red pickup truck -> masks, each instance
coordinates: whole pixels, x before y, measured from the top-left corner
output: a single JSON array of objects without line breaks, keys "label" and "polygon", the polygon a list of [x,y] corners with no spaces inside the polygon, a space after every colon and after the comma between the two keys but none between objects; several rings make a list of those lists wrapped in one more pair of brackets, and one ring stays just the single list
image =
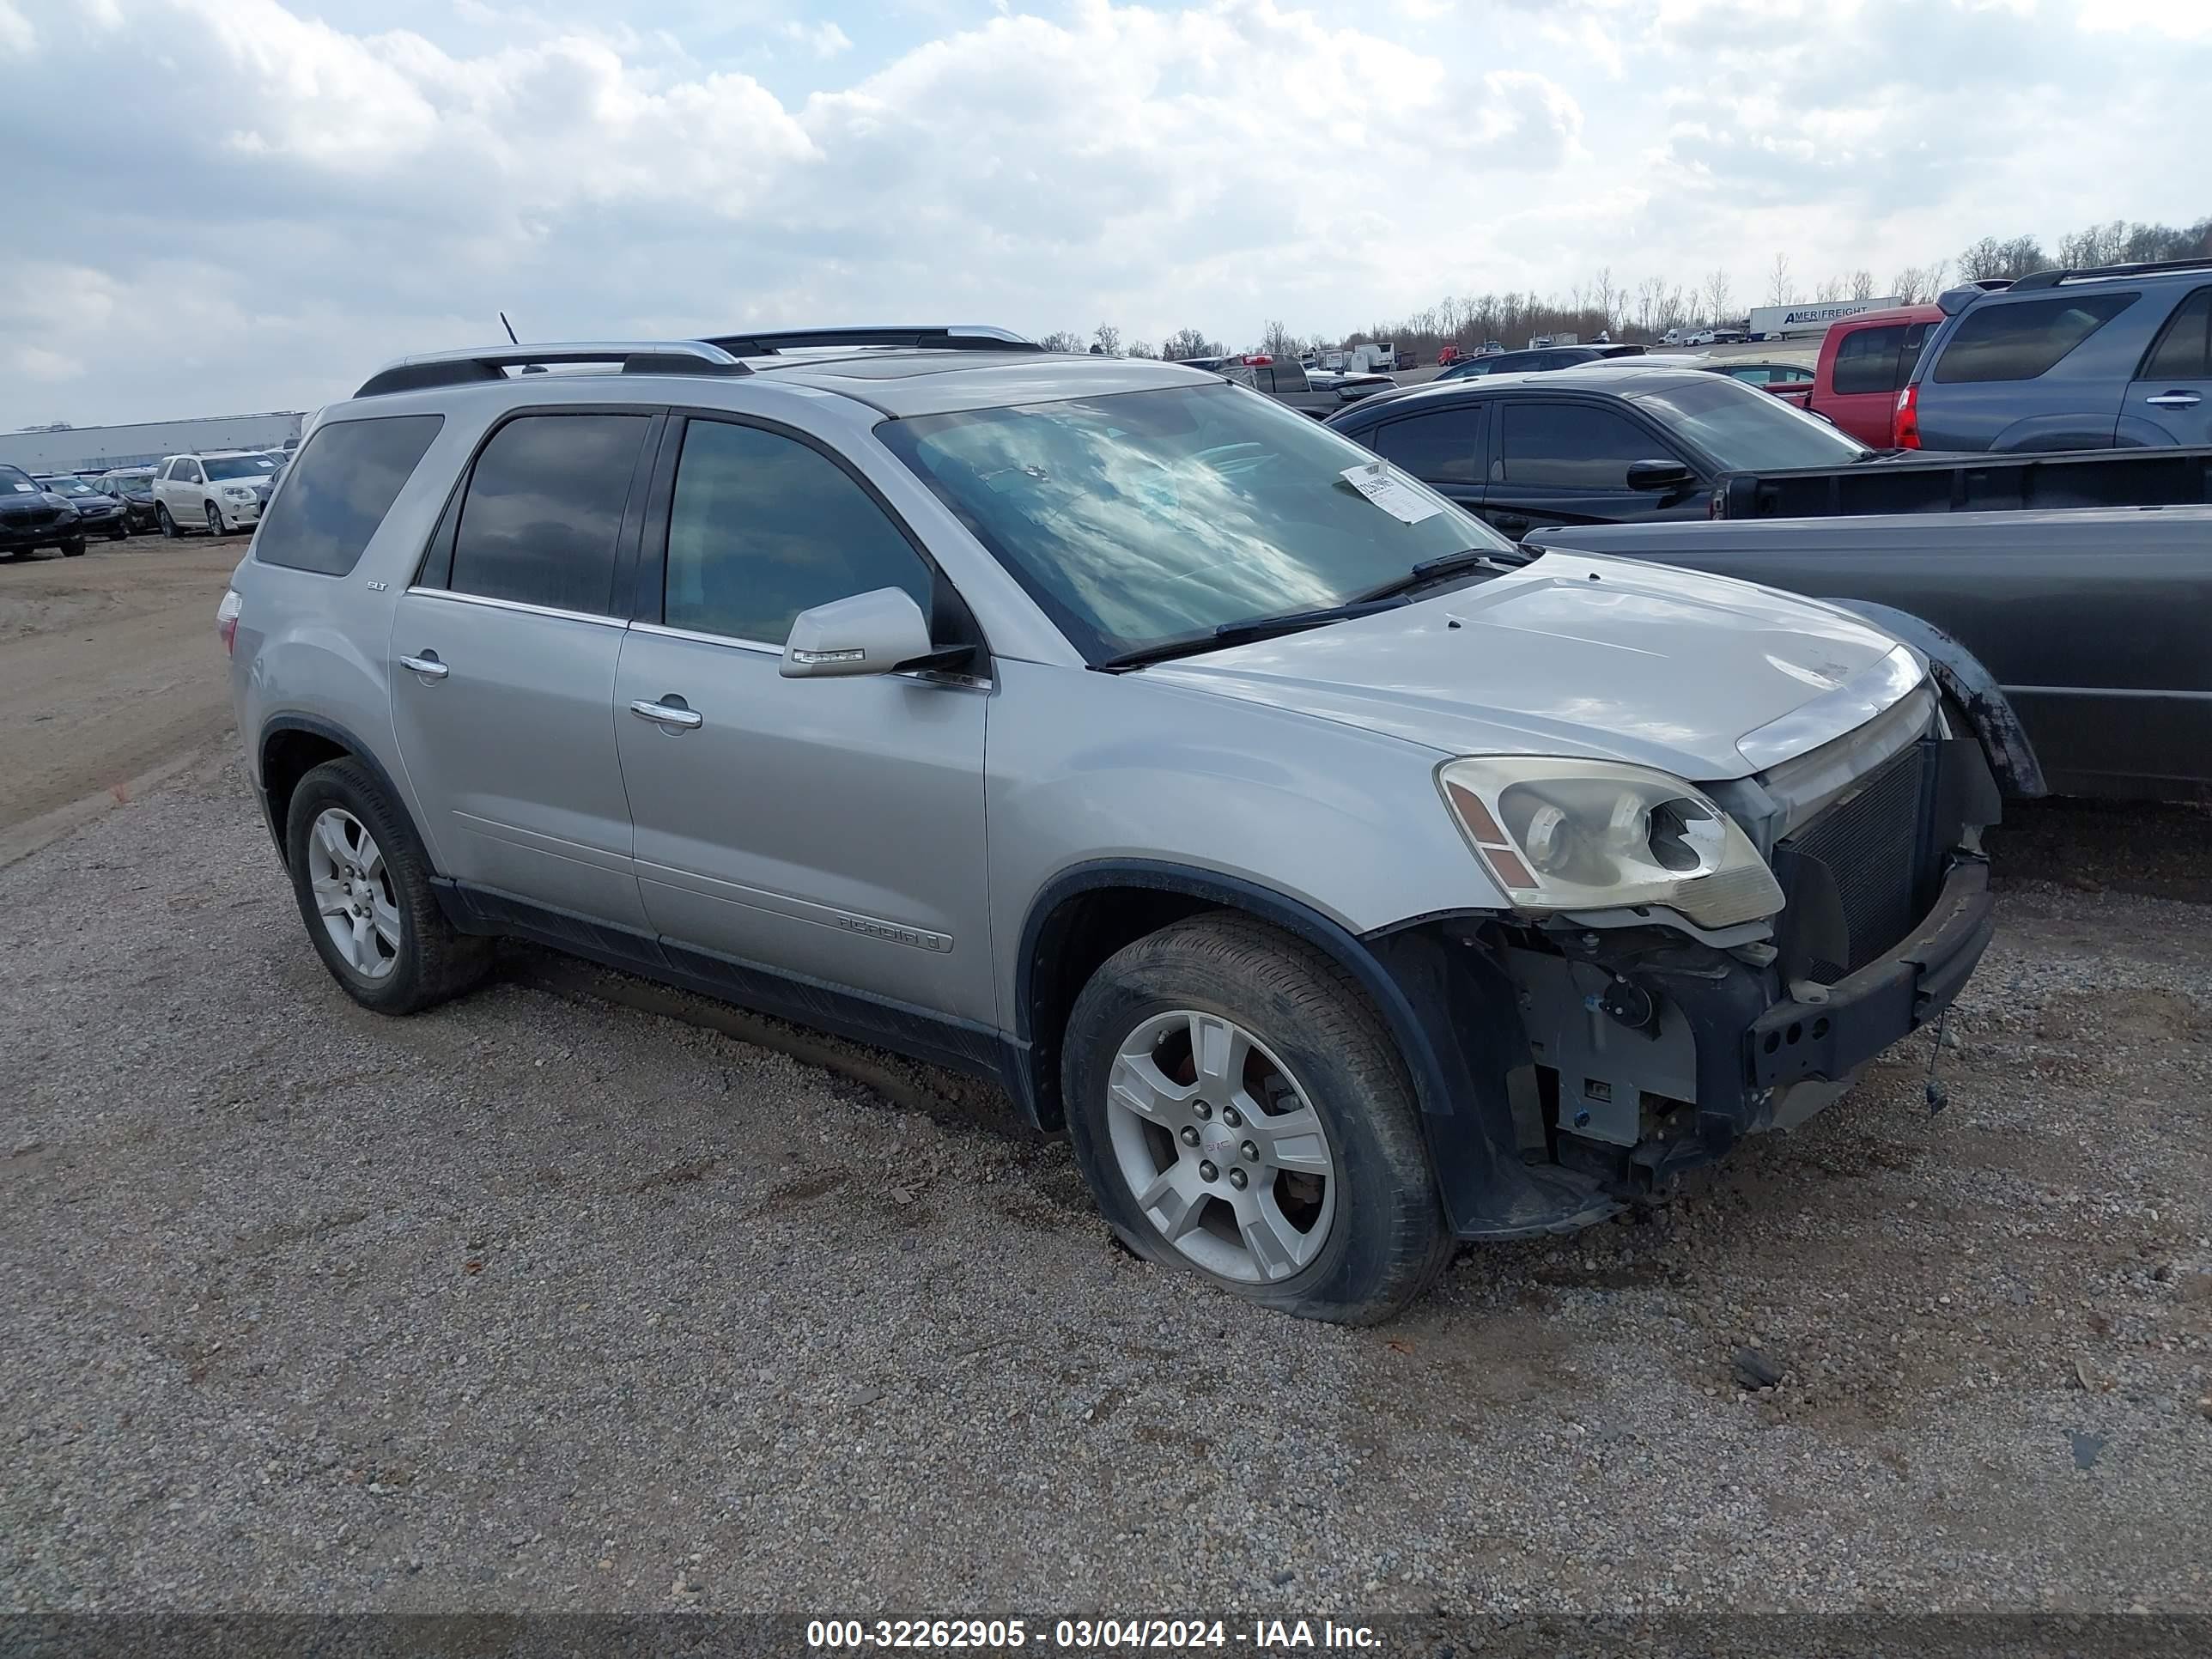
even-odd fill
[{"label": "red pickup truck", "polygon": [[1831,325],[1823,338],[1814,380],[1802,387],[1770,386],[1769,391],[1796,406],[1825,416],[1863,442],[1884,449],[1893,445],[1893,425],[1898,393],[1909,380],[1926,338],[1945,313],[1934,303],[1869,311],[1844,318]]}]

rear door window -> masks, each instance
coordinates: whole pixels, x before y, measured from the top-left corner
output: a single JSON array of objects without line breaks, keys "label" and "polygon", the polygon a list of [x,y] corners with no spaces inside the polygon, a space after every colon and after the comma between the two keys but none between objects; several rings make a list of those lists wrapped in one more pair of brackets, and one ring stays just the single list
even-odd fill
[{"label": "rear door window", "polygon": [[2067,295],[2045,300],[1983,306],[1967,314],[1940,355],[1931,378],[1942,384],[2024,380],[2037,378],[2051,369],[2139,298],[2135,293]]},{"label": "rear door window", "polygon": [[1640,459],[1669,459],[1668,447],[1637,422],[1613,410],[1592,404],[1509,399],[1501,404],[1502,436],[1500,477],[1506,482],[1553,488],[1625,489],[1627,466]]},{"label": "rear door window", "polygon": [[1484,406],[1479,404],[1389,421],[1362,438],[1370,447],[1415,477],[1430,483],[1474,485],[1480,482],[1484,434]]},{"label": "rear door window", "polygon": [[562,414],[520,416],[500,427],[481,452],[473,467],[453,545],[450,585],[457,592],[592,615],[610,614],[623,515],[643,439],[651,422],[648,415]]},{"label": "rear door window", "polygon": [[297,456],[253,543],[254,557],[261,562],[336,576],[349,573],[444,422],[441,415],[423,414],[344,421],[320,426]]},{"label": "rear door window", "polygon": [[2145,380],[2179,381],[2212,379],[2212,287],[2197,289],[2176,311],[2147,357],[2146,365],[2137,378]]},{"label": "rear door window", "polygon": [[1900,384],[1899,367],[1906,326],[1903,324],[1851,330],[1839,343],[1833,365],[1834,392],[1839,396],[1894,392]]}]

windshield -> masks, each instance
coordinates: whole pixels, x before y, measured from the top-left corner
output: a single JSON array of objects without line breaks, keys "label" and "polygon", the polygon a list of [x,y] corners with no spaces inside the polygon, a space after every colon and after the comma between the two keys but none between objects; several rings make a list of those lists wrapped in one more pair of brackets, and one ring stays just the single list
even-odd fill
[{"label": "windshield", "polygon": [[90,485],[80,479],[72,477],[41,481],[46,489],[64,495],[83,495],[99,493]]},{"label": "windshield", "polygon": [[1339,605],[1407,575],[1416,564],[1470,549],[1509,551],[1496,533],[1409,478],[1395,507],[1426,514],[1413,523],[1356,490],[1343,475],[1375,458],[1322,426],[1267,398],[1224,384],[909,418],[878,428],[886,444],[1015,575],[1087,659],[1096,662],[1178,641],[1207,637],[1223,625]]},{"label": "windshield", "polygon": [[0,465],[0,494],[37,493],[40,488],[27,474],[15,467]]},{"label": "windshield", "polygon": [[273,472],[276,463],[265,455],[209,458],[203,461],[210,481],[222,481],[255,477],[265,477]]},{"label": "windshield", "polygon": [[1709,383],[1637,392],[1629,399],[1658,418],[1666,427],[1703,450],[1725,470],[1769,470],[1850,465],[1873,452],[1838,428],[1773,397],[1721,376],[1713,376]]}]

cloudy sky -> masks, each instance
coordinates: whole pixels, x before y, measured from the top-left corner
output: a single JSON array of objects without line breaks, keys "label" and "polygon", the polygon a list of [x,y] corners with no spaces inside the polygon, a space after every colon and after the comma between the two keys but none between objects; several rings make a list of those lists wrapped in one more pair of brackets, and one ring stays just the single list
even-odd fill
[{"label": "cloudy sky", "polygon": [[1188,6],[1074,0],[0,0],[0,153],[9,161],[0,228],[0,430],[319,405],[390,356],[494,339],[501,307],[529,339],[652,336],[801,322],[988,320],[1033,333],[1113,322],[1133,341],[1193,326],[1238,345],[1271,318],[1326,336],[1486,289],[1567,291],[1600,269],[1691,286],[1725,266],[1739,302],[1762,298],[1778,248],[1801,279],[1942,259],[1981,234],[2057,236],[2095,219],[2194,220],[2212,212],[2199,120],[2212,75],[2212,0],[1212,0]]}]

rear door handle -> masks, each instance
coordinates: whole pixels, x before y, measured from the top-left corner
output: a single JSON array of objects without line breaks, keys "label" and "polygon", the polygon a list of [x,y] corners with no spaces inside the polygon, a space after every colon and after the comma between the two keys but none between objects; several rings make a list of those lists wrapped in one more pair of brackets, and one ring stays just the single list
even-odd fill
[{"label": "rear door handle", "polygon": [[2146,398],[2147,404],[2154,407],[2179,410],[2196,407],[2203,401],[2199,393],[2176,391],[2152,396]]},{"label": "rear door handle", "polygon": [[633,700],[629,706],[635,715],[672,730],[694,730],[703,724],[702,715],[684,705],[683,701],[672,694],[659,702]]},{"label": "rear door handle", "polygon": [[1493,516],[1492,521],[1497,528],[1510,532],[1520,532],[1528,529],[1530,521],[1524,516],[1508,514],[1500,514]]},{"label": "rear door handle", "polygon": [[414,673],[432,680],[441,680],[450,674],[450,667],[441,661],[434,650],[419,656],[403,656],[400,660],[403,666]]}]

